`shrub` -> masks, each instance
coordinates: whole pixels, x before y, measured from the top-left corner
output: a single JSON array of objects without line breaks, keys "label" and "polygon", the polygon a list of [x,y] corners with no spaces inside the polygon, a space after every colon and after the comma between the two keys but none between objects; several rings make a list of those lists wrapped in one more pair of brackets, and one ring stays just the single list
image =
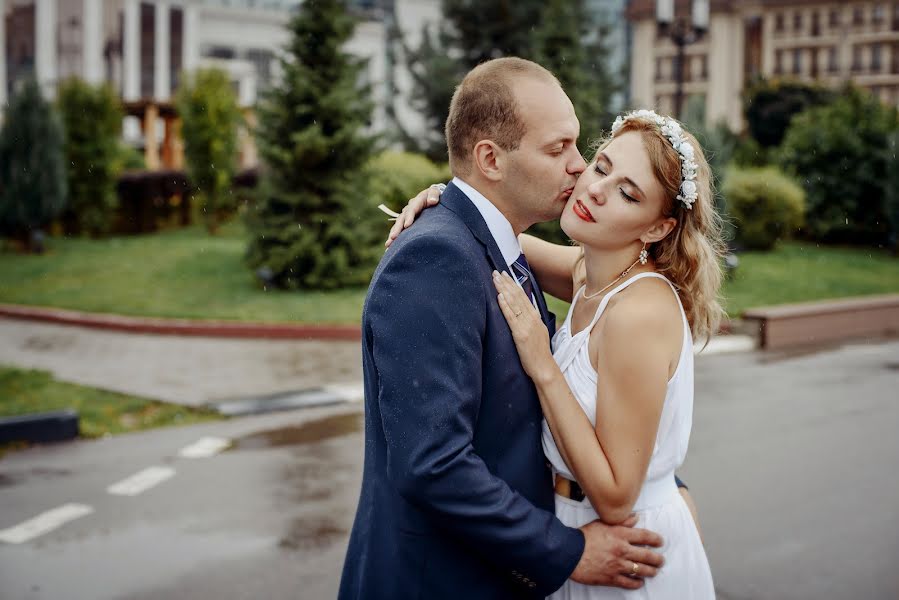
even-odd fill
[{"label": "shrub", "polygon": [[241,117],[235,94],[226,73],[218,69],[197,69],[179,90],[176,101],[182,120],[182,129],[185,145],[185,157],[191,182],[199,192],[207,229],[212,234],[216,233],[220,222],[234,210],[236,203],[230,187],[235,170],[235,162],[237,151],[237,127]]},{"label": "shrub", "polygon": [[748,249],[771,250],[779,240],[788,237],[802,225],[805,205],[805,193],[800,186],[774,167],[744,169],[731,168],[723,189],[729,213],[735,227],[735,235],[738,243]]},{"label": "shrub", "polygon": [[61,214],[66,205],[67,197],[62,125],[51,104],[44,100],[39,85],[33,80],[28,80],[9,100],[0,137],[0,232],[24,239]]},{"label": "shrub", "polygon": [[409,199],[428,186],[435,183],[446,183],[452,178],[447,165],[439,166],[422,155],[406,152],[387,151],[378,155],[371,160],[368,166],[370,173],[370,196],[374,205],[382,203],[396,211],[400,211]]},{"label": "shrub", "polygon": [[849,86],[832,104],[811,109],[797,116],[788,130],[780,151],[781,161],[787,171],[797,176],[806,190],[808,201],[808,231],[814,239],[827,242],[861,243],[874,245],[885,243],[889,229],[886,205],[889,160],[888,139],[899,127],[899,116],[895,108],[886,106],[868,92]]},{"label": "shrub", "polygon": [[750,135],[763,147],[774,147],[780,144],[793,117],[810,107],[829,103],[834,97],[834,93],[826,88],[792,80],[775,80],[759,80],[745,89],[743,96],[744,111]]},{"label": "shrub", "polygon": [[73,222],[78,231],[96,236],[109,232],[117,204],[115,189],[117,176],[124,162],[119,140],[122,124],[123,111],[116,95],[108,85],[94,86],[72,77],[60,86],[57,103],[62,117],[65,133],[65,152],[69,198],[68,221]]},{"label": "shrub", "polygon": [[888,173],[885,198],[886,210],[891,229],[890,236],[890,243],[894,253],[899,249],[899,156],[899,131],[895,131],[889,136],[887,157],[888,163]]}]

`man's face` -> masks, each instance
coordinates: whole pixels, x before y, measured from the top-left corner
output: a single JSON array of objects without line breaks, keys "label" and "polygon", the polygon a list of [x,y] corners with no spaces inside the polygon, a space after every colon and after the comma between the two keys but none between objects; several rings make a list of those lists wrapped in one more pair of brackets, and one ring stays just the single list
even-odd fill
[{"label": "man's face", "polygon": [[508,153],[508,168],[505,180],[505,195],[514,207],[520,222],[528,225],[559,218],[580,174],[585,169],[585,163],[576,145],[580,125],[571,102],[558,84],[522,76],[513,85],[521,116],[526,125],[526,132],[517,150]]}]

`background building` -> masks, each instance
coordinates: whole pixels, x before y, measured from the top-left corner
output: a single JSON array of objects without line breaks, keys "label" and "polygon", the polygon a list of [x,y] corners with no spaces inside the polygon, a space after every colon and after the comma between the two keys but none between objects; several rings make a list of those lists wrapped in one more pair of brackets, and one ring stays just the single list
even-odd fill
[{"label": "background building", "polygon": [[[284,25],[302,0],[0,0],[0,46],[4,53],[0,65],[0,108],[19,81],[34,74],[47,95],[53,97],[58,82],[75,75],[93,83],[108,82],[119,92],[126,108],[125,138],[144,148],[148,167],[180,167],[180,154],[176,135],[177,119],[171,102],[183,72],[200,67],[219,67],[229,74],[240,103],[249,112],[259,96],[278,77],[278,54],[289,37]],[[396,14],[397,26],[415,42],[426,23],[440,18],[440,0],[354,0],[348,4],[361,19],[346,49],[369,60],[365,76],[372,87],[375,105],[371,129],[379,132],[388,128],[386,105],[391,101],[395,112],[412,131],[421,121],[406,99],[387,87],[387,14]],[[252,166],[257,161],[251,138],[246,137],[241,153],[241,166]]]},{"label": "background building", "polygon": [[[836,86],[848,80],[870,90],[885,102],[899,105],[899,2],[847,0],[839,3],[816,0],[754,0],[746,1],[712,0],[708,33],[698,42],[687,46],[683,72],[685,98],[699,97],[705,107],[706,121],[711,123],[724,119],[734,131],[742,129],[741,93],[746,83],[756,77],[784,76]],[[632,0],[627,13],[633,27],[630,86],[631,103],[636,106],[654,106],[663,111],[674,112],[676,46],[667,38],[659,34],[656,22],[656,2],[652,0]],[[676,15],[687,15],[691,2],[677,1]]]}]

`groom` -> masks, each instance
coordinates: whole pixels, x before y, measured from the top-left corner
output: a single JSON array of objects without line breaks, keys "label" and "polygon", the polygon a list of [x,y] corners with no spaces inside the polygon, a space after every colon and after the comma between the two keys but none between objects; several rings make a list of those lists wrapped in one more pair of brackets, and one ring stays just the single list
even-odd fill
[{"label": "groom", "polygon": [[437,205],[392,244],[374,274],[363,311],[363,359],[365,394],[365,458],[361,493],[340,585],[340,599],[463,598],[541,598],[558,589],[568,577],[587,584],[637,588],[643,582],[626,576],[638,562],[641,575],[651,576],[663,560],[645,546],[658,546],[662,542],[653,532],[593,522],[579,529],[566,527],[555,518],[552,479],[541,449],[542,414],[534,386],[522,369],[511,335],[497,302],[491,276],[492,270],[515,272],[551,331],[556,327],[535,279],[531,278],[516,236],[536,222],[558,218],[585,164],[575,145],[580,128],[571,103],[553,75],[533,62],[505,57],[482,64],[469,73],[454,93],[446,129],[453,180]]}]

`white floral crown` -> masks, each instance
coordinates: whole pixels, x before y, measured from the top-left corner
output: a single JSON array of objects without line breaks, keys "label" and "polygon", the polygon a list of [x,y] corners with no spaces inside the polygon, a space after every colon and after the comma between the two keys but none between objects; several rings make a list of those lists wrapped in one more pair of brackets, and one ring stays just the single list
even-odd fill
[{"label": "white floral crown", "polygon": [[651,110],[643,109],[629,112],[623,116],[618,116],[612,126],[613,135],[620,129],[627,120],[634,118],[646,119],[654,123],[660,128],[661,132],[670,142],[679,155],[682,163],[682,181],[677,199],[688,209],[692,209],[692,205],[698,199],[698,187],[696,183],[698,166],[694,160],[695,150],[693,146],[686,137],[679,123],[671,118],[662,116]]}]

